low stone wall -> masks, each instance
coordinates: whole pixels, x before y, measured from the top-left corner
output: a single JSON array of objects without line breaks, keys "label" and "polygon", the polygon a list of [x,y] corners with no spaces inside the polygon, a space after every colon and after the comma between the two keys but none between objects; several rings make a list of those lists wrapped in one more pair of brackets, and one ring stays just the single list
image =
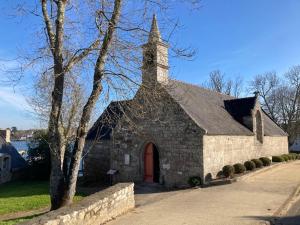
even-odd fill
[{"label": "low stone wall", "polygon": [[32,225],[90,225],[94,224],[97,225],[102,224],[114,218],[115,217],[124,213],[135,207],[134,192],[134,183],[120,183],[111,187],[84,198],[83,200],[70,206],[61,208],[43,215],[21,224]]}]

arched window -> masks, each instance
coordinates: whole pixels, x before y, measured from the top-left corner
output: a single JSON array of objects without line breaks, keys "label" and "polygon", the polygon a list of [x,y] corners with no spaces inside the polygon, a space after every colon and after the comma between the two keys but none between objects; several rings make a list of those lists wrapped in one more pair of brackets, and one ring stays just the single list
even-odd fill
[{"label": "arched window", "polygon": [[256,118],[256,137],[259,142],[263,143],[263,132],[262,119],[260,111],[257,111],[255,118]]}]

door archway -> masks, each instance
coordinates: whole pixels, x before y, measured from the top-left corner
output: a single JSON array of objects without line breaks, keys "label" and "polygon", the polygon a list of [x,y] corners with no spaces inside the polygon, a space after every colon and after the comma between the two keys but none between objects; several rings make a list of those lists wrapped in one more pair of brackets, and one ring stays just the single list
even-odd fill
[{"label": "door archway", "polygon": [[147,182],[151,183],[155,182],[158,183],[159,181],[160,172],[159,159],[159,153],[156,147],[153,143],[149,142],[145,147],[144,152],[144,181]]}]

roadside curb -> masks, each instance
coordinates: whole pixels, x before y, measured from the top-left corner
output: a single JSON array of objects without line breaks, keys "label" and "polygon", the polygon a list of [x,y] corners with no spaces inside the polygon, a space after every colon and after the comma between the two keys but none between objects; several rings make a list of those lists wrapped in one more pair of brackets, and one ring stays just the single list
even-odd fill
[{"label": "roadside curb", "polygon": [[257,170],[238,176],[231,178],[224,179],[220,179],[214,180],[206,184],[202,184],[201,187],[202,188],[206,188],[214,186],[226,185],[245,180],[251,177],[275,168],[279,166],[284,164],[296,162],[297,160],[294,161],[284,162],[275,163],[269,166],[257,169]]},{"label": "roadside curb", "polygon": [[[237,182],[238,181],[242,181],[247,179],[251,177],[267,171],[275,168],[281,165],[286,164],[291,162],[282,162],[280,163],[275,163],[272,165],[262,168],[259,169],[253,172],[248,173],[238,177],[236,177]],[[295,161],[290,161],[293,162]]]},{"label": "roadside curb", "polygon": [[275,217],[269,221],[264,221],[259,224],[261,225],[276,225],[277,223],[277,219],[281,217],[286,215],[288,211],[292,206],[292,205],[300,199],[300,183],[298,183],[298,184],[291,194],[289,196],[281,206],[276,210],[272,216],[273,217]]},{"label": "roadside curb", "polygon": [[293,204],[295,202],[300,198],[300,183],[299,183],[293,192],[283,204],[283,206],[282,204],[273,215],[277,217],[286,215],[287,212]]}]

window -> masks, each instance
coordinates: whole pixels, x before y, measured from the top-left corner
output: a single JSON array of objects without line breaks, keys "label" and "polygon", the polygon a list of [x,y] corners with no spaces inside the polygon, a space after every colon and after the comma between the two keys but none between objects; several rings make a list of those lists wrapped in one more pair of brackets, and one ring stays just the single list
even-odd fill
[{"label": "window", "polygon": [[3,169],[8,169],[9,165],[9,158],[7,157],[8,158],[4,158],[3,165]]},{"label": "window", "polygon": [[259,142],[263,143],[263,132],[262,119],[260,111],[257,111],[255,118],[256,118],[256,137]]},{"label": "window", "polygon": [[153,65],[154,59],[154,54],[153,53],[149,51],[149,52],[146,53],[145,61],[146,59],[146,65]]},{"label": "window", "polygon": [[129,154],[125,154],[124,157],[124,163],[125,165],[129,165],[130,163],[130,155]]}]

